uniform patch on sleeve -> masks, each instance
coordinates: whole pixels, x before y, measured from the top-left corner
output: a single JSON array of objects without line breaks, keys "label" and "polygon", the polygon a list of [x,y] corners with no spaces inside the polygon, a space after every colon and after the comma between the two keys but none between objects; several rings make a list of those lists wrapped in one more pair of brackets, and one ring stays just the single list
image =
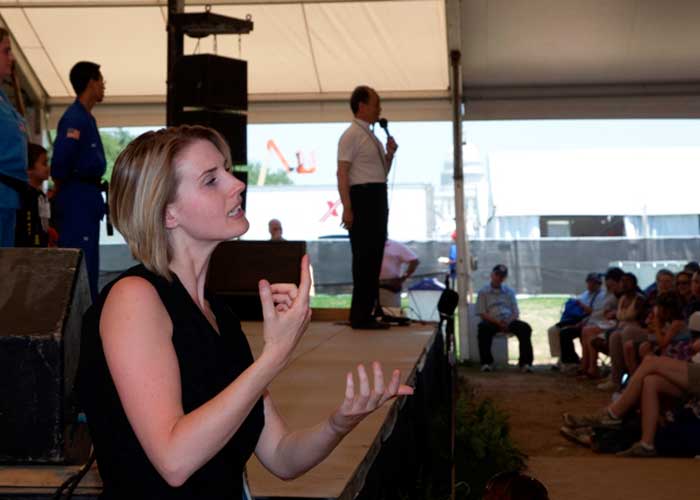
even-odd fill
[{"label": "uniform patch on sleeve", "polygon": [[73,128],[68,128],[66,135],[67,138],[78,140],[80,139],[80,130]]}]

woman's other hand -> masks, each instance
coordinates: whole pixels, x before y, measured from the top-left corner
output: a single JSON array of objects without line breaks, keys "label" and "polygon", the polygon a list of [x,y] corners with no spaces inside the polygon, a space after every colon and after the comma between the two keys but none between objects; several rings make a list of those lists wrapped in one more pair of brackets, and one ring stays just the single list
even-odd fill
[{"label": "woman's other hand", "polygon": [[413,388],[406,385],[400,384],[400,370],[394,370],[389,384],[385,386],[383,371],[380,363],[375,361],[372,365],[374,382],[374,389],[370,387],[369,378],[364,365],[360,364],[357,369],[359,384],[359,390],[356,389],[353,373],[349,371],[346,376],[346,383],[345,398],[342,404],[330,417],[330,424],[335,431],[341,434],[347,434],[367,416],[379,408],[388,401],[398,396],[413,394]]}]

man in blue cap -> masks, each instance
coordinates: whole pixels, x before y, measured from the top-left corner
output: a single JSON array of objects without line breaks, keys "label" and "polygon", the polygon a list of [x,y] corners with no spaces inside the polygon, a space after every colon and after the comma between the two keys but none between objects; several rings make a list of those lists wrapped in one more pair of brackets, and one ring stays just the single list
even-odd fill
[{"label": "man in blue cap", "polygon": [[533,350],[531,340],[532,329],[529,324],[519,319],[519,310],[514,290],[504,284],[508,274],[507,266],[498,263],[492,270],[489,283],[478,291],[477,308],[480,319],[478,326],[478,339],[481,367],[482,372],[492,372],[494,360],[491,351],[493,337],[499,333],[511,333],[519,339],[519,367],[522,372],[532,372]]},{"label": "man in blue cap", "polygon": [[51,168],[52,176],[57,186],[54,209],[59,233],[59,246],[82,249],[85,256],[92,298],[96,299],[99,268],[99,245],[100,221],[105,213],[105,205],[101,192],[101,181],[106,169],[105,155],[95,119],[91,113],[94,106],[104,99],[105,83],[98,64],[90,62],[77,62],[70,71],[70,82],[78,98],[67,109],[59,121]]}]

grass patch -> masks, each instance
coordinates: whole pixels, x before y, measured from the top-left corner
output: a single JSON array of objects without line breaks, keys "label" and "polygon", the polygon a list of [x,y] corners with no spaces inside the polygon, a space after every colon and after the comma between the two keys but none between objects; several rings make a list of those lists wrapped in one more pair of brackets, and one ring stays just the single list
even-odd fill
[{"label": "grass patch", "polygon": [[351,300],[351,294],[345,294],[331,295],[327,294],[318,294],[311,297],[311,308],[350,308]]},{"label": "grass patch", "polygon": [[[335,295],[325,294],[318,294],[311,297],[311,308],[340,308],[349,309],[351,305],[352,294],[339,294]],[[407,297],[402,297],[401,302],[402,308],[407,309],[409,306],[409,302]]]},{"label": "grass patch", "polygon": [[[546,297],[531,297],[519,299],[518,303],[520,310],[520,315],[522,320],[528,322],[531,326],[533,331],[532,338],[534,357],[534,362],[537,364],[552,362],[547,331],[550,327],[559,321],[563,304],[569,296],[563,295],[559,297],[544,296]],[[518,355],[518,342],[516,338],[510,338],[508,349],[510,360],[517,361]]]}]

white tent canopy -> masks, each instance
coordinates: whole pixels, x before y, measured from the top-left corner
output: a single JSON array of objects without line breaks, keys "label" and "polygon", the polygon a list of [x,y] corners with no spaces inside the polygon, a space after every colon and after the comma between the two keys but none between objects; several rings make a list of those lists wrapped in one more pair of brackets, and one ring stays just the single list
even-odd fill
[{"label": "white tent canopy", "polygon": [[[185,53],[214,53],[249,60],[249,90],[251,103],[251,122],[324,120],[326,113],[345,120],[349,112],[346,102],[349,90],[361,82],[374,86],[392,99],[430,102],[436,99],[443,101],[442,108],[448,109],[446,43],[443,1],[421,0],[409,2],[280,3],[213,6],[212,12],[239,18],[252,17],[255,29],[249,35],[208,37],[199,41],[186,37]],[[50,104],[64,104],[73,97],[67,75],[73,63],[79,60],[94,60],[102,65],[107,84],[106,112],[97,108],[97,113],[113,115],[121,108],[130,124],[163,123],[166,74],[166,8],[155,6],[153,2],[125,2],[119,7],[80,7],[81,2],[44,2],[0,0],[0,14],[12,32],[24,57],[35,74]],[[100,124],[125,124],[123,118],[97,115]],[[187,11],[202,11],[205,7],[188,5]],[[115,3],[94,1],[90,5]],[[413,111],[422,115],[420,104]]]},{"label": "white tent canopy", "polygon": [[[690,0],[461,0],[461,14],[447,18],[445,0],[348,1],[210,0],[213,12],[236,17],[252,16],[255,31],[245,36],[219,36],[216,41],[216,53],[249,60],[250,123],[343,121],[348,118],[347,97],[353,86],[362,82],[376,87],[384,98],[386,114],[395,120],[450,120],[447,39],[458,36],[462,57],[463,81],[468,119],[599,117],[700,117],[700,2]],[[0,0],[0,22],[11,28],[24,77],[34,96],[51,107],[53,123],[71,97],[67,74],[73,62],[86,59],[101,62],[108,84],[106,104],[95,109],[101,125],[152,125],[164,122],[166,39],[166,0]],[[213,37],[201,40],[198,52],[215,52]],[[205,1],[186,2],[188,11],[203,11]],[[196,40],[187,40],[186,53],[195,52]]]}]

